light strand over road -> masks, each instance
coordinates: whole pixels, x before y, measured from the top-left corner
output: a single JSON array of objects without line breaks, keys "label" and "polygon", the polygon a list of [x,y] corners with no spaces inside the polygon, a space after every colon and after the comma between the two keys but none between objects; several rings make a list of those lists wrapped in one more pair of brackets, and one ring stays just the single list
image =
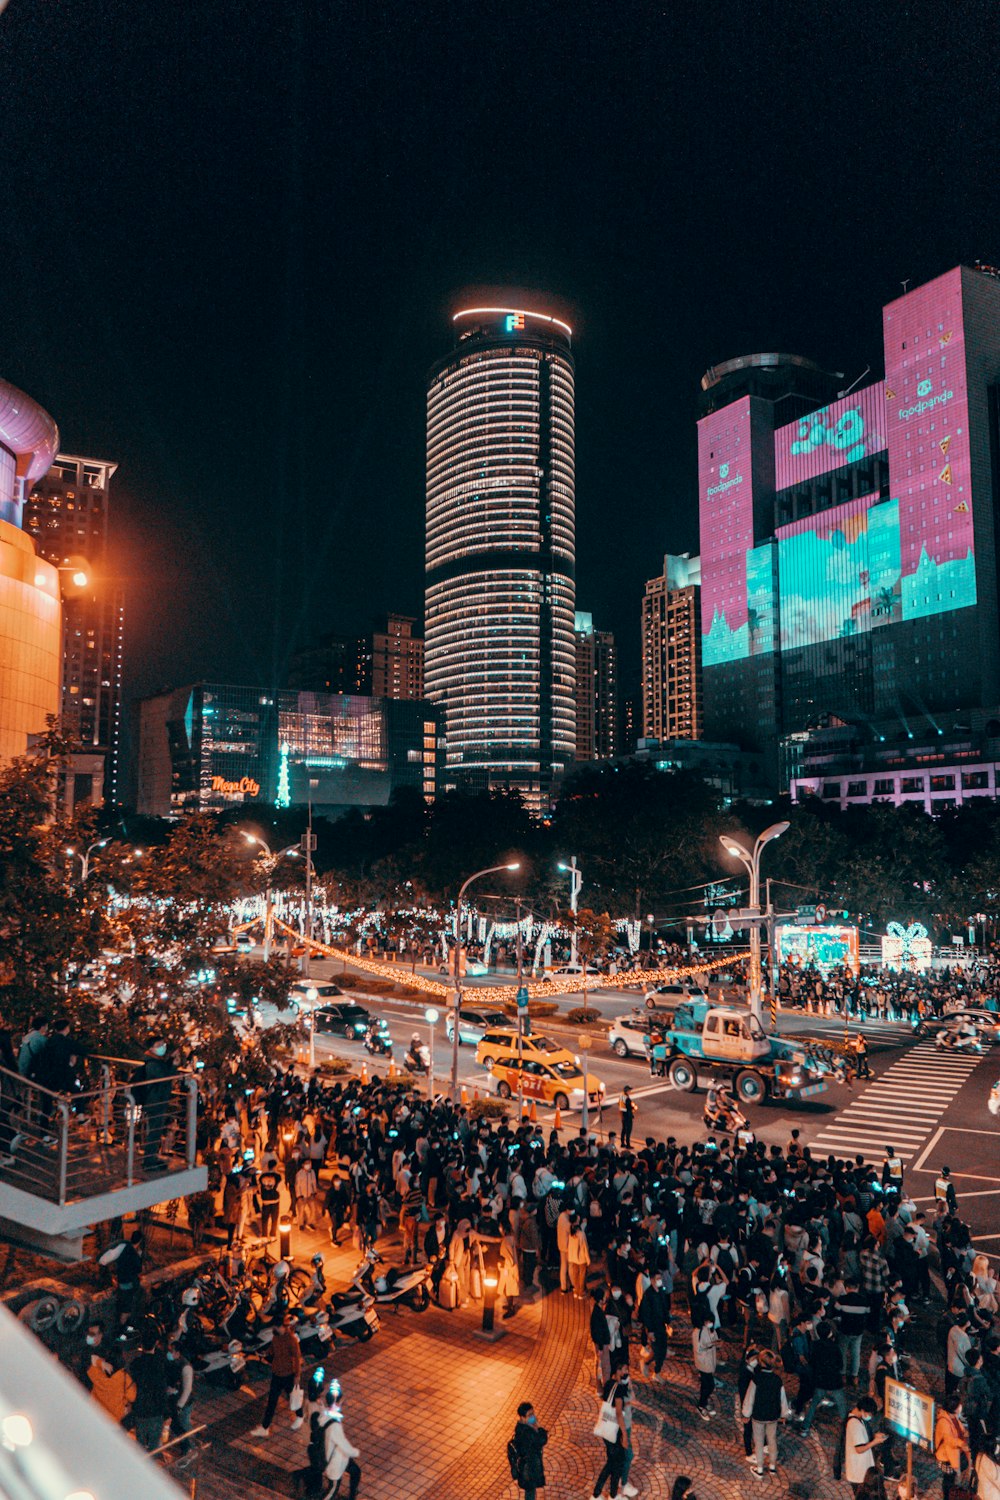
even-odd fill
[{"label": "light strand over road", "polygon": [[[679,983],[733,964],[732,955],[693,966],[676,966],[623,971],[610,976],[598,975],[588,976],[588,990],[623,989],[636,984],[648,988],[661,983]],[[405,984],[424,993],[445,997],[451,994],[451,988],[442,982],[414,972],[407,974],[403,965],[364,958],[345,950],[313,939],[309,944],[311,950],[342,961],[372,975]],[[528,986],[529,998],[540,999],[578,992],[580,976],[572,975],[555,980],[530,982]],[[513,1004],[516,998],[516,985],[505,986],[476,986],[472,991],[478,1004]],[[274,926],[296,941],[306,941],[299,931],[275,916]]]}]

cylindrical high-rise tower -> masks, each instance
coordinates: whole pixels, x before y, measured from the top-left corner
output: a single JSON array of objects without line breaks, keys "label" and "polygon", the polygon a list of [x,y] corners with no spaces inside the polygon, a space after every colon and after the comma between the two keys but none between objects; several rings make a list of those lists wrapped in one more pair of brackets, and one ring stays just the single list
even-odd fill
[{"label": "cylindrical high-rise tower", "polygon": [[471,789],[502,785],[519,791],[535,815],[547,809],[553,785],[575,757],[575,520],[574,373],[570,327],[554,317],[525,310],[489,307],[455,313],[456,349],[431,370],[428,392],[426,520],[425,692],[444,712],[447,744],[445,784]]}]

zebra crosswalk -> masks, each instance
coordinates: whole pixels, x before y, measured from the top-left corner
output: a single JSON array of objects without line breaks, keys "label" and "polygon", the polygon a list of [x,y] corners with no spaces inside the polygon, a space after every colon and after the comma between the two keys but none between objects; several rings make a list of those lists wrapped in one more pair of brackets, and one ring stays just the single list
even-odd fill
[{"label": "zebra crosswalk", "polygon": [[851,1156],[859,1152],[870,1158],[880,1158],[886,1145],[892,1145],[903,1160],[912,1159],[982,1059],[978,1057],[943,1052],[927,1041],[909,1050],[842,1110],[831,1123],[822,1126],[809,1144],[813,1153]]},{"label": "zebra crosswalk", "polygon": [[[898,1045],[914,1039],[913,1025],[907,1021],[886,1021],[871,1019],[860,1023],[852,1018],[849,1027],[849,1033],[852,1038],[861,1030],[870,1041],[877,1041],[889,1046]],[[825,1038],[842,1043],[845,1038],[845,1027],[843,1019],[835,1017],[818,1017],[803,1016],[806,1029],[803,1034]],[[795,1033],[790,1031],[784,1034],[794,1040]]]}]

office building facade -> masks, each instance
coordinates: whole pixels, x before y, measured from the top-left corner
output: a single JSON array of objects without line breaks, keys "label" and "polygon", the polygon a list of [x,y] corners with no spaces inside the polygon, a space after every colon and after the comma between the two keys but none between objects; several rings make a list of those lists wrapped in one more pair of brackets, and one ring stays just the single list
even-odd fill
[{"label": "office building facade", "polygon": [[[59,453],[47,473],[32,484],[24,508],[24,528],[33,539],[38,553],[62,571],[68,582],[63,592],[61,714],[63,730],[79,742],[82,753],[104,759],[104,798],[114,805],[119,795],[125,594],[109,558],[110,482],[117,468],[116,463]],[[72,586],[73,573],[79,566],[89,579],[84,586]]]},{"label": "office building facade", "polygon": [[619,716],[620,710],[618,662],[616,642],[613,633],[606,631],[594,631],[594,757],[599,760],[614,759],[620,752]]},{"label": "office building facade", "polygon": [[595,759],[596,702],[595,681],[595,640],[592,615],[586,612],[576,611],[574,632],[576,680],[575,687],[576,709],[576,761],[587,762]]},{"label": "office building facade", "polygon": [[57,567],[39,555],[30,534],[22,529],[24,502],[31,485],[39,481],[51,464],[58,447],[58,431],[52,418],[40,405],[10,383],[0,380],[0,766],[27,752],[31,737],[45,733],[47,718],[59,715],[62,648],[60,575]]},{"label": "office building facade", "polygon": [[237,804],[303,805],[310,800],[321,815],[335,815],[350,807],[361,809],[387,805],[394,791],[408,787],[430,802],[436,794],[441,747],[438,712],[425,702],[303,691],[272,694],[255,687],[201,682],[140,701],[136,742],[137,811],[150,816],[170,816],[199,811],[219,811]]},{"label": "office building facade", "polygon": [[447,742],[445,784],[470,789],[501,786],[519,792],[535,815],[548,809],[555,786],[576,755],[575,646],[575,478],[574,367],[569,326],[545,314],[506,308],[473,308],[455,314],[456,348],[430,372],[427,404],[425,679],[427,697],[442,709]]},{"label": "office building facade", "polygon": [[373,633],[371,651],[371,696],[400,700],[418,701],[424,699],[424,640],[412,633],[416,621],[411,617],[389,613],[385,628]]},{"label": "office building facade", "polygon": [[[705,734],[764,752],[776,784],[779,741],[837,720],[865,728],[872,745],[901,731],[911,738],[948,711],[986,709],[1000,700],[1000,631],[994,510],[1000,344],[1000,282],[982,270],[958,267],[892,301],[883,311],[885,378],[817,406],[824,378],[815,366],[783,356],[756,356],[786,378],[765,397],[751,386],[728,401],[727,373],[705,376],[706,412],[698,424],[701,549],[701,613]],[[751,356],[739,377],[754,370]]]},{"label": "office building facade", "polygon": [[642,603],[641,636],[643,736],[653,740],[698,739],[702,737],[701,635],[700,620],[700,559],[685,554],[665,556],[663,574],[647,582]]},{"label": "office building facade", "polygon": [[330,632],[323,635],[313,643],[296,651],[290,661],[286,679],[287,689],[299,691],[367,696],[372,693],[372,643],[367,637]]}]

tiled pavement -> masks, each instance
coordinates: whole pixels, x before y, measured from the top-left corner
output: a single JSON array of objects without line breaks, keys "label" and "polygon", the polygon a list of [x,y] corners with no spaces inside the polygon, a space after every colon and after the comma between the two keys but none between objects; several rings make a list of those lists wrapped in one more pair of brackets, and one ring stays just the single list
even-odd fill
[{"label": "tiled pavement", "polygon": [[[495,1345],[480,1340],[481,1304],[473,1303],[452,1313],[433,1306],[425,1312],[380,1310],[382,1328],[370,1343],[343,1343],[324,1363],[344,1386],[345,1432],[361,1451],[362,1481],[358,1500],[521,1500],[510,1478],[505,1453],[519,1401],[530,1398],[548,1432],[545,1500],[586,1500],[603,1459],[603,1448],[592,1434],[596,1411],[587,1306],[556,1292],[520,1309]],[[823,1410],[808,1440],[790,1423],[779,1428],[779,1473],[759,1481],[749,1473],[736,1420],[734,1382],[737,1347],[730,1339],[715,1395],[719,1414],[707,1424],[698,1419],[687,1320],[681,1314],[666,1371],[670,1384],[656,1385],[634,1378],[636,1458],[631,1477],[647,1500],[668,1500],[674,1478],[683,1472],[695,1479],[699,1500],[778,1500],[849,1500],[850,1488],[832,1478],[830,1461],[835,1435],[834,1413]],[[280,1406],[268,1440],[248,1436],[262,1414],[268,1379],[267,1366],[250,1364],[241,1392],[216,1392],[199,1379],[195,1393],[194,1421],[208,1424],[208,1446],[193,1469],[197,1500],[269,1500],[294,1493],[293,1473],[306,1463],[307,1428],[291,1432],[287,1407]],[[345,1246],[333,1251],[320,1235],[295,1231],[295,1255],[301,1263],[317,1247],[327,1253],[327,1282],[337,1288],[347,1282],[357,1256]],[[391,1240],[382,1248],[388,1261],[399,1262],[399,1248]],[[925,1460],[918,1456],[917,1472],[932,1493]]]}]

